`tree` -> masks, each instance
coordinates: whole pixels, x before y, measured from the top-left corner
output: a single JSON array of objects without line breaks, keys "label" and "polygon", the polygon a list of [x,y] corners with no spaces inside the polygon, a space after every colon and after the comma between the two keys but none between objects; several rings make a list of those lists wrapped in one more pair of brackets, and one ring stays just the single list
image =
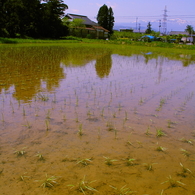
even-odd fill
[{"label": "tree", "polygon": [[147,34],[151,34],[152,30],[150,21],[147,26],[147,28],[145,32]]},{"label": "tree", "polygon": [[114,20],[114,14],[112,9],[111,6],[108,10],[108,29],[110,32],[110,34],[113,34]]},{"label": "tree", "polygon": [[110,31],[109,34],[112,34],[113,33],[114,19],[114,15],[113,11],[111,7],[110,8],[106,7],[108,6],[104,4],[101,8],[100,6],[100,8],[97,15],[97,20],[99,25],[106,29]]},{"label": "tree", "polygon": [[194,29],[193,28],[191,25],[187,25],[185,31],[189,33],[190,35],[194,33]]}]

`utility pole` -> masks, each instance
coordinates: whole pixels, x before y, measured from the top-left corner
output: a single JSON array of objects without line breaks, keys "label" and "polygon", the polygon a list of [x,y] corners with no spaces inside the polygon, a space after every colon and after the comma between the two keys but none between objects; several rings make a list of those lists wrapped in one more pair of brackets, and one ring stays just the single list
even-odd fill
[{"label": "utility pole", "polygon": [[161,24],[161,20],[159,20],[159,34],[160,32]]},{"label": "utility pole", "polygon": [[167,31],[167,16],[168,18],[167,11],[167,6],[165,6],[163,17],[162,28],[162,33],[166,35]]},{"label": "utility pole", "polygon": [[138,17],[136,17],[136,31],[137,29],[137,23]]}]

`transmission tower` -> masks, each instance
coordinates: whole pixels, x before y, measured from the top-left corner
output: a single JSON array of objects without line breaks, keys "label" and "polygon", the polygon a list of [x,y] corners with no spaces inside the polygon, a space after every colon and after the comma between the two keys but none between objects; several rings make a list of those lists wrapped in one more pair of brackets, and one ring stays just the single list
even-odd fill
[{"label": "transmission tower", "polygon": [[167,6],[165,6],[163,17],[162,26],[162,33],[165,34],[167,33],[167,16],[168,18],[167,11]]}]

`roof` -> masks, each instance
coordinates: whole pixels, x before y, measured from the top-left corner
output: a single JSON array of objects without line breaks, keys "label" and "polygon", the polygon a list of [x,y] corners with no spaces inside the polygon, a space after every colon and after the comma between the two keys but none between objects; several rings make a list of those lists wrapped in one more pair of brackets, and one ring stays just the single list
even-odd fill
[{"label": "roof", "polygon": [[179,35],[180,34],[185,35],[189,35],[189,33],[184,31],[172,31],[168,34],[173,35]]},{"label": "roof", "polygon": [[82,19],[83,20],[83,24],[85,25],[98,26],[98,24],[92,21],[86,16],[83,15],[71,14],[70,13],[66,15],[67,18],[68,16],[68,18],[73,20],[74,19]]}]

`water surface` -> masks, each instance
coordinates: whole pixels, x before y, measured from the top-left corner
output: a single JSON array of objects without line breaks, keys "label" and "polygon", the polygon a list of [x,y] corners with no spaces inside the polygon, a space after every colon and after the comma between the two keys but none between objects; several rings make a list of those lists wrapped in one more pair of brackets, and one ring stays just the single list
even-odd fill
[{"label": "water surface", "polygon": [[[139,51],[118,52],[112,49],[97,47],[79,47],[75,46],[70,47],[62,46],[5,46],[0,49],[0,141],[0,194],[9,194],[13,192],[17,194],[83,194],[81,187],[88,194],[124,194],[131,190],[131,194],[148,194],[153,195],[160,194],[189,195],[195,193],[195,152],[194,148],[195,130],[195,98],[194,94],[195,72],[195,58],[191,55],[159,53],[158,51]],[[44,188],[45,180],[53,175],[58,183],[51,184],[54,186]],[[157,131],[163,132],[164,136],[157,135]],[[79,186],[84,178],[85,186]],[[85,189],[86,185],[93,187],[93,189]],[[171,186],[174,179],[176,187]],[[44,159],[40,158],[40,153]]]}]

